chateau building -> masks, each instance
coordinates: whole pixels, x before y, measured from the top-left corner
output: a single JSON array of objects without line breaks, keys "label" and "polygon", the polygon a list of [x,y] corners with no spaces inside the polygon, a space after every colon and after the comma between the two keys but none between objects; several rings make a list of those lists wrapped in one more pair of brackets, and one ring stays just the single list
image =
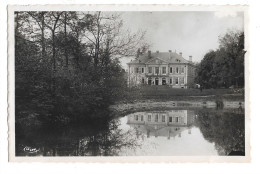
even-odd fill
[{"label": "chateau building", "polygon": [[187,60],[182,57],[182,53],[178,54],[169,50],[169,52],[160,52],[158,51],[153,53],[150,51],[142,55],[137,55],[136,59],[128,63],[128,86],[130,87],[147,84],[148,85],[167,85],[174,88],[186,88],[194,86],[195,70],[195,66],[192,62],[192,56],[189,56],[189,60]]},{"label": "chateau building", "polygon": [[186,110],[173,110],[169,111],[158,111],[138,112],[134,113],[127,116],[127,124],[135,128],[135,129],[138,133],[138,135],[144,134],[145,135],[146,134],[148,139],[150,136],[159,137],[168,137],[168,140],[169,139],[176,136],[181,137],[181,133],[186,130],[188,130],[188,133],[191,134],[191,127],[192,127],[195,120],[195,116],[194,111]]}]

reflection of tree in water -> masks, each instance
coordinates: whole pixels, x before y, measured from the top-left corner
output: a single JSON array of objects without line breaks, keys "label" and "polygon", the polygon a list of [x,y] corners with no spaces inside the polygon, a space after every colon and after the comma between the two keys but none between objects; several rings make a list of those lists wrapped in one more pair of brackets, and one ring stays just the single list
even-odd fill
[{"label": "reflection of tree in water", "polygon": [[245,137],[244,118],[244,114],[240,114],[225,112],[219,112],[215,111],[213,112],[205,111],[201,110],[196,113],[198,116],[196,120],[196,124],[200,129],[205,139],[209,141],[210,142],[215,143],[215,147],[220,155],[228,155],[232,152],[240,152],[240,154],[244,154],[245,152]]},{"label": "reflection of tree in water", "polygon": [[109,124],[107,128],[100,131],[95,132],[92,136],[88,136],[84,138],[80,141],[79,155],[83,155],[83,156],[87,155],[96,156],[101,155],[108,156],[112,156],[119,155],[122,149],[127,148],[127,149],[131,148],[135,148],[137,146],[136,142],[137,142],[134,136],[129,136],[132,134],[129,132],[124,132],[120,129],[118,129],[119,121],[117,120],[112,120]]},{"label": "reflection of tree in water", "polygon": [[83,121],[80,123],[75,123],[72,125],[64,127],[50,126],[45,126],[38,129],[25,128],[22,126],[16,125],[16,155],[18,156],[31,155],[22,151],[25,146],[39,148],[41,152],[32,155],[55,156],[96,156],[100,155],[105,156],[114,156],[119,154],[122,149],[127,148],[132,148],[134,149],[137,145],[136,141],[135,136],[131,136],[131,132],[124,132],[118,128],[120,122],[112,116],[107,112],[102,111],[101,113],[97,112],[95,113],[95,117],[88,117],[88,119]]}]

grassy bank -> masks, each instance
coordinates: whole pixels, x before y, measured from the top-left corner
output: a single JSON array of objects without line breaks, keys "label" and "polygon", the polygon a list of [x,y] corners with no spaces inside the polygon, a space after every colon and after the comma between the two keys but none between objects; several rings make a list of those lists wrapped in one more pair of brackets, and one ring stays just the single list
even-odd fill
[{"label": "grassy bank", "polygon": [[142,87],[129,89],[127,89],[122,97],[123,98],[118,98],[116,103],[119,102],[132,102],[144,100],[165,101],[169,100],[182,101],[203,101],[208,100],[206,101],[220,99],[230,101],[244,100],[244,90],[242,89],[204,89],[201,91],[198,89],[178,89],[172,88],[165,86],[146,86]]}]

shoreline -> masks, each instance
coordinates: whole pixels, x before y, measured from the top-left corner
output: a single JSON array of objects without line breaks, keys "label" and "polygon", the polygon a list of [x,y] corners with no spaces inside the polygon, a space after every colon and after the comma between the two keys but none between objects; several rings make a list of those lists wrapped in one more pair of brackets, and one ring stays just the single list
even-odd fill
[{"label": "shoreline", "polygon": [[109,106],[109,109],[114,112],[120,115],[127,113],[135,112],[143,110],[157,110],[162,109],[166,110],[175,109],[199,109],[203,108],[208,109],[217,109],[218,107],[218,102],[220,101],[222,105],[221,105],[220,109],[224,109],[223,110],[227,109],[236,111],[238,108],[244,109],[245,105],[245,103],[243,99],[238,99],[230,101],[231,100],[224,100],[226,99],[221,100],[213,99],[208,100],[204,100],[206,99],[193,101],[191,99],[190,101],[184,100],[170,100],[164,101],[156,99],[146,100],[138,100],[127,102],[122,102],[120,103],[118,102],[114,104]]}]

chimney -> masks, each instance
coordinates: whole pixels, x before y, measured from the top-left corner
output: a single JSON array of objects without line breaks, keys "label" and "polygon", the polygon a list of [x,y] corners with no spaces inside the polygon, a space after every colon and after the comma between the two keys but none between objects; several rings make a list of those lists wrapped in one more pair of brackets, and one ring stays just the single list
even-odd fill
[{"label": "chimney", "polygon": [[192,62],[192,56],[189,56],[189,61]]},{"label": "chimney", "polygon": [[136,57],[138,58],[139,57],[141,53],[140,48],[138,48]]},{"label": "chimney", "polygon": [[151,58],[151,52],[152,51],[148,50],[148,58]]},{"label": "chimney", "polygon": [[180,52],[179,55],[182,56],[182,52]]},{"label": "chimney", "polygon": [[170,54],[172,51],[173,50],[169,50]]}]

